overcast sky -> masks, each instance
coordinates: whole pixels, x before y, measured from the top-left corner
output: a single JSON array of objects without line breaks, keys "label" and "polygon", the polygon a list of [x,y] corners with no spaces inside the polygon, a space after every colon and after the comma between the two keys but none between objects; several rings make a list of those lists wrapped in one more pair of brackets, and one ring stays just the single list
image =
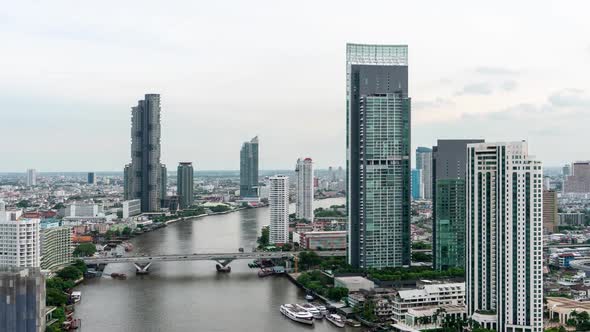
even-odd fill
[{"label": "overcast sky", "polygon": [[120,171],[130,158],[130,108],[146,93],[160,93],[162,106],[162,160],[171,171],[179,161],[193,161],[198,170],[238,169],[240,144],[258,134],[260,138],[260,167],[264,169],[292,169],[298,156],[312,157],[319,168],[345,165],[345,43],[409,44],[410,90],[413,105],[412,146],[432,146],[438,138],[484,138],[489,141],[529,140],[529,150],[550,167],[590,156],[590,1],[572,1],[227,1],[12,1],[0,7],[0,171],[24,171],[27,167],[45,171]]}]

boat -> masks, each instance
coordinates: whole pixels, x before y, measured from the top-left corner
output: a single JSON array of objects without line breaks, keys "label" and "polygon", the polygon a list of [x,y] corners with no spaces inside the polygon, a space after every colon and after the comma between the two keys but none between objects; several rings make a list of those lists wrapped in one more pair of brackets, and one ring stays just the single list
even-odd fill
[{"label": "boat", "polygon": [[265,277],[273,274],[275,272],[271,269],[267,268],[263,268],[258,271],[258,277]]},{"label": "boat", "polygon": [[71,294],[71,298],[73,302],[73,303],[77,303],[81,301],[81,292],[79,291],[73,291]]},{"label": "boat", "polygon": [[361,327],[361,323],[355,320],[351,319],[347,319],[346,322],[347,325],[354,327]]},{"label": "boat", "polygon": [[313,295],[309,294],[306,294],[305,297],[305,299],[309,301],[313,301],[314,299]]},{"label": "boat", "polygon": [[291,320],[308,325],[313,325],[314,322],[312,314],[305,310],[300,308],[295,305],[291,304],[284,304],[280,306],[280,312]]},{"label": "boat", "polygon": [[336,326],[341,328],[345,326],[345,322],[343,318],[340,316],[336,314],[330,314],[326,316],[326,319]]},{"label": "boat", "polygon": [[111,273],[111,278],[116,279],[123,280],[127,279],[127,278],[126,274],[122,273]]},{"label": "boat", "polygon": [[328,314],[328,311],[326,307],[320,304],[314,303],[313,304],[320,312],[323,316],[324,316]]},{"label": "boat", "polygon": [[223,273],[227,273],[231,272],[231,267],[229,265],[225,266],[223,266],[220,264],[216,264],[216,268],[217,272]]},{"label": "boat", "polygon": [[311,314],[312,314],[313,318],[317,319],[321,319],[324,317],[323,316],[320,311],[313,305],[309,303],[304,303],[302,304],[296,304],[296,306],[300,308],[305,310]]}]

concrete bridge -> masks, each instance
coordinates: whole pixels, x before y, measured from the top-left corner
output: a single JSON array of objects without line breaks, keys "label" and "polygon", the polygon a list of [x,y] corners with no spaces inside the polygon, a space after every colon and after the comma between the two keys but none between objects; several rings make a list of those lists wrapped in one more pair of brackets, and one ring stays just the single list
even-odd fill
[{"label": "concrete bridge", "polygon": [[[136,268],[136,272],[140,274],[147,274],[149,268],[153,262],[184,261],[194,261],[211,260],[219,263],[216,269],[229,272],[230,270],[228,264],[234,260],[247,259],[251,260],[262,259],[287,259],[292,258],[300,252],[262,252],[215,253],[172,254],[166,255],[145,255],[133,256],[111,257],[94,257],[82,258],[87,265],[105,265],[111,263],[133,263]],[[342,257],[346,255],[346,251],[316,251],[317,255],[323,257]]]}]

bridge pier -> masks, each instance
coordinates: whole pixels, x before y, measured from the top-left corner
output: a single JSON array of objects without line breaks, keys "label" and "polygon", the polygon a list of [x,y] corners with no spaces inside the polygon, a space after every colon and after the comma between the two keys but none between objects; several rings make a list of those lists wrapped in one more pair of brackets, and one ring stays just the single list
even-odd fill
[{"label": "bridge pier", "polygon": [[149,272],[149,267],[151,266],[152,262],[144,263],[135,263],[135,262],[133,263],[136,269],[136,274],[148,274]]},{"label": "bridge pier", "polygon": [[213,259],[219,264],[216,264],[216,270],[219,272],[231,272],[231,267],[228,265],[234,260],[232,259]]}]

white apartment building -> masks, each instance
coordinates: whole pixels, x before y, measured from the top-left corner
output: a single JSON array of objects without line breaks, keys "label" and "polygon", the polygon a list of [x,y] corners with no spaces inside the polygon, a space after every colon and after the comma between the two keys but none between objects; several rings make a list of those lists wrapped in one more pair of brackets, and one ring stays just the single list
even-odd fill
[{"label": "white apartment building", "polygon": [[99,214],[103,213],[103,206],[99,204],[91,203],[84,203],[79,202],[66,206],[65,211],[65,217],[95,217],[99,216]]},{"label": "white apartment building", "polygon": [[304,219],[309,221],[313,221],[313,201],[314,197],[313,178],[313,163],[311,158],[304,158],[306,159],[298,158],[295,171],[297,175],[296,190],[296,217],[299,219]]},{"label": "white apartment building", "polygon": [[0,213],[0,266],[29,267],[40,267],[40,231],[39,227],[40,219],[33,219],[21,218],[22,211],[5,211],[2,203]]},{"label": "white apartment building", "polygon": [[467,242],[466,262],[467,313],[471,318],[485,328],[501,331],[543,332],[542,231],[542,202],[543,176],[541,162],[529,155],[527,143],[523,141],[504,143],[483,143],[469,144],[467,152]]},{"label": "white apartment building", "polygon": [[135,199],[131,200],[127,200],[122,202],[122,214],[123,218],[127,218],[138,215],[141,213],[141,200],[139,199]]},{"label": "white apartment building", "polygon": [[27,169],[26,180],[26,184],[28,187],[37,185],[36,184],[36,180],[37,172],[35,169]]},{"label": "white apartment building", "polygon": [[40,265],[43,270],[52,270],[71,262],[73,250],[72,243],[72,228],[67,226],[59,226],[55,227],[51,226],[46,227],[42,222],[41,225],[41,261]]},{"label": "white apartment building", "polygon": [[288,243],[289,239],[289,177],[282,175],[277,175],[269,178],[270,186],[269,198],[270,214],[269,244],[283,244]]},{"label": "white apartment building", "polygon": [[391,300],[392,312],[392,317],[395,323],[404,323],[406,319],[406,315],[410,309],[428,308],[434,306],[438,307],[445,306],[465,306],[465,283],[444,283],[442,284],[435,284],[425,285],[418,289],[402,290],[398,291],[397,295]]}]

